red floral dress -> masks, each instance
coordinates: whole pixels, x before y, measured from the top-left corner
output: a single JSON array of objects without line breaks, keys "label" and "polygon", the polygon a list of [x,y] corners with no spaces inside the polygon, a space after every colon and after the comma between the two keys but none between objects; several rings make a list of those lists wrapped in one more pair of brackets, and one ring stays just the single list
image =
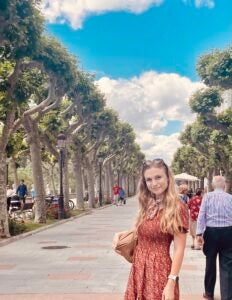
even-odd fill
[{"label": "red floral dress", "polygon": [[[134,258],[124,299],[127,300],[161,300],[163,291],[167,283],[171,268],[172,261],[170,255],[170,245],[173,239],[173,235],[167,233],[163,233],[160,229],[160,220],[161,214],[159,214],[151,220],[146,220],[138,227],[138,243],[135,250]],[[180,210],[182,221],[182,225],[186,233],[187,232],[188,226],[188,211],[185,205],[180,202]],[[179,300],[179,288],[177,283],[175,289],[175,296],[174,300]]]},{"label": "red floral dress", "polygon": [[188,203],[188,206],[190,210],[190,217],[192,221],[197,221],[198,216],[202,200],[202,196],[195,196],[191,198]]}]

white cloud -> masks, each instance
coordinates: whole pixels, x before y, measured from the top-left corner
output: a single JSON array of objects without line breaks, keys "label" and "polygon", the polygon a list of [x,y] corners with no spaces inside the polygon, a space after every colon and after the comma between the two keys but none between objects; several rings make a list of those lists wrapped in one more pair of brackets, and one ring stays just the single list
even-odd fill
[{"label": "white cloud", "polygon": [[154,135],[147,133],[142,133],[137,135],[137,137],[136,141],[137,141],[139,145],[142,145],[142,150],[144,154],[145,154],[147,159],[162,158],[164,159],[167,164],[170,164],[172,160],[173,155],[176,149],[181,145],[179,139],[178,141],[179,133],[172,134],[168,136],[164,135]]},{"label": "white cloud", "polygon": [[138,77],[134,77],[130,79],[111,79],[107,77],[103,77],[96,82],[102,92],[106,95],[107,105],[118,111],[120,118],[125,121],[131,124],[134,128],[137,136],[137,140],[144,152],[150,157],[155,157],[159,156],[164,157],[170,162],[173,154],[179,144],[178,139],[178,133],[172,134],[168,136],[161,135],[161,131],[168,125],[168,121],[181,121],[183,126],[193,120],[194,118],[188,105],[188,100],[191,94],[197,89],[204,85],[198,82],[193,82],[189,79],[173,73],[158,73],[151,71],[142,74]]},{"label": "white cloud", "polygon": [[[41,6],[46,19],[52,23],[69,23],[74,29],[78,29],[82,28],[82,24],[87,16],[92,15],[97,15],[105,13],[112,11],[125,11],[137,14],[144,12],[154,5],[158,5],[162,4],[165,0],[103,0],[70,0],[66,1],[62,0],[43,0]],[[194,0],[196,7],[206,6],[210,8],[214,7],[214,0]],[[183,2],[187,2],[189,0],[182,0]]]},{"label": "white cloud", "polygon": [[194,3],[197,8],[204,7],[213,8],[215,5],[215,1],[213,0],[193,0],[195,1],[189,0],[181,0],[186,4],[193,2],[194,2]]},{"label": "white cloud", "polygon": [[196,7],[202,7],[204,6],[209,8],[213,8],[215,5],[214,0],[195,0],[195,3]]},{"label": "white cloud", "polygon": [[85,18],[89,15],[95,14],[96,15],[105,13],[111,11],[126,11],[137,14],[141,13],[145,11],[151,6],[160,4],[165,0],[127,0],[129,1],[121,0],[71,0],[67,1],[61,0],[43,0],[42,5],[42,9],[46,18],[51,22],[57,22],[61,23],[66,22],[70,23],[73,28],[78,29],[82,27],[82,24]]}]

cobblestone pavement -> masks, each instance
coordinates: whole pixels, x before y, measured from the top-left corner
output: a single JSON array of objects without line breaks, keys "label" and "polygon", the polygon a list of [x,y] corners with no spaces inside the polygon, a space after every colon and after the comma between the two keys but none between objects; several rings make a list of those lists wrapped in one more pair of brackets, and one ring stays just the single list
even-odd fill
[{"label": "cobblestone pavement", "polygon": [[[36,233],[0,247],[0,300],[27,300],[31,299],[52,300],[122,300],[127,281],[130,264],[111,250],[111,244],[114,233],[131,227],[135,218],[137,207],[135,198],[129,198],[126,206],[109,206],[105,208],[96,210],[91,213]],[[190,250],[190,238],[186,249],[184,262],[180,277],[181,300],[202,300],[205,259],[201,251]],[[217,285],[217,295],[216,300],[220,299]]]}]

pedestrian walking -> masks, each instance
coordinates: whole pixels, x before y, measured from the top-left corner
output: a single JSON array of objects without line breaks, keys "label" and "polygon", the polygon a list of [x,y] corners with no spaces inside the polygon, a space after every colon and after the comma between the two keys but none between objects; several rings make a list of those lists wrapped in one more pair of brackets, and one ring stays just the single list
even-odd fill
[{"label": "pedestrian walking", "polygon": [[[146,161],[143,166],[139,188],[138,200],[139,198],[140,209],[135,227],[137,232],[138,242],[134,252],[133,261],[124,300],[138,299],[161,300],[179,300],[179,293],[178,276],[182,263],[186,241],[186,235],[188,227],[188,209],[180,200],[176,191],[174,178],[167,164],[161,159],[155,159],[152,161]],[[172,261],[169,252],[172,240],[174,243],[174,252]],[[113,244],[117,244],[120,233],[114,239]]]},{"label": "pedestrian walking", "polygon": [[201,250],[201,246],[198,243],[196,238],[196,234],[197,220],[200,208],[202,201],[202,190],[197,188],[195,196],[194,196],[187,202],[190,212],[190,224],[189,226],[190,230],[190,234],[192,238],[192,243],[191,248],[197,250]]},{"label": "pedestrian walking", "polygon": [[119,187],[117,183],[115,183],[112,189],[113,189],[113,200],[115,205],[117,206],[118,205],[119,195]]},{"label": "pedestrian walking", "polygon": [[25,203],[25,200],[28,193],[27,186],[25,184],[23,179],[22,179],[18,187],[17,186],[16,194],[18,195],[21,202],[21,209]]},{"label": "pedestrian walking", "polygon": [[9,211],[11,203],[11,199],[15,192],[14,191],[8,184],[7,186],[6,192],[7,200],[7,211]]},{"label": "pedestrian walking", "polygon": [[222,176],[215,176],[212,182],[214,191],[204,195],[197,222],[197,238],[199,243],[203,244],[203,252],[206,257],[206,263],[204,284],[205,290],[203,296],[205,299],[212,300],[214,299],[214,292],[216,280],[216,261],[218,254],[219,256],[220,286],[221,300],[232,300],[232,196],[224,191],[225,187],[225,178]]},{"label": "pedestrian walking", "polygon": [[123,188],[121,187],[119,187],[119,196],[118,194],[119,198],[119,201],[121,205],[126,204],[125,196],[125,192]]}]

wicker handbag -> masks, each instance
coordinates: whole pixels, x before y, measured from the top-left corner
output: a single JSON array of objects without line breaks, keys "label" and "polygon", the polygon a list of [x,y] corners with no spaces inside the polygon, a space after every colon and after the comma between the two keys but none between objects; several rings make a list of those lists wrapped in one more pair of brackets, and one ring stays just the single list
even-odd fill
[{"label": "wicker handbag", "polygon": [[113,246],[114,251],[124,257],[128,262],[132,263],[133,261],[133,257],[135,248],[137,244],[138,238],[137,240],[137,235],[135,231],[136,230],[130,230],[125,232],[119,233],[119,236],[117,244]]}]

